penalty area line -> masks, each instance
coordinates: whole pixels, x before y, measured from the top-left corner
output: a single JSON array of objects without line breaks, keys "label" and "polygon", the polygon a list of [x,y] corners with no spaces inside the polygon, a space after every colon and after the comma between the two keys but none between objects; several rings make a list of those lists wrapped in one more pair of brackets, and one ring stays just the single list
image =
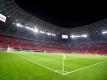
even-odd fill
[{"label": "penalty area line", "polygon": [[64,75],[64,74],[52,69],[46,66],[44,66],[31,60],[23,56],[23,57],[16,54],[18,56],[23,58],[28,61],[32,63],[40,66],[51,71],[55,72],[59,74]]},{"label": "penalty area line", "polygon": [[88,68],[96,65],[101,63],[105,61],[106,60],[99,62],[85,67],[78,69],[65,73],[63,74],[65,75],[75,72]]}]

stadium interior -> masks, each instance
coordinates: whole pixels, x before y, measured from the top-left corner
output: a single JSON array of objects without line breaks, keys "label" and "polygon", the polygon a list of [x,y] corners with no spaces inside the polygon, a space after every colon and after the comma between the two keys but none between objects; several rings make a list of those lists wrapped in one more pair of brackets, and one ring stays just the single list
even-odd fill
[{"label": "stadium interior", "polygon": [[[6,21],[4,22],[1,20],[0,21],[0,51],[14,51],[19,52],[21,51],[30,52],[47,53],[52,53],[58,54],[56,53],[74,54],[81,54],[102,55],[107,55],[107,19],[105,18],[99,21],[86,25],[74,28],[68,28],[60,27],[54,24],[48,22],[32,15],[21,8],[15,1],[16,0],[0,0],[0,13],[6,17]],[[74,80],[74,79],[72,78],[66,79],[62,77],[59,79],[60,78],[51,79],[51,77],[48,79],[49,78],[44,79],[36,76],[35,78],[31,79],[21,79],[24,80],[35,80],[33,79],[38,78],[38,80]],[[97,78],[96,80],[106,80],[106,76],[104,79]],[[10,79],[6,79],[8,80],[19,80],[17,79],[10,78]],[[90,78],[86,80],[94,80],[96,79],[94,78]],[[79,79],[78,77],[76,80],[85,80],[84,78]],[[0,75],[0,77],[0,80],[6,80],[5,78],[2,79]],[[67,73],[67,72],[63,72],[65,76]],[[1,14],[0,16],[0,18],[1,18]],[[105,74],[107,74],[106,71]],[[1,74],[3,73],[0,73],[1,76]],[[21,80],[20,77],[19,79]],[[42,64],[44,64],[43,62]],[[69,66],[71,66],[70,64]],[[30,58],[30,55],[29,56]],[[36,63],[36,60],[35,61]],[[107,65],[106,66],[107,68]],[[60,74],[60,71],[59,72]]]},{"label": "stadium interior", "polygon": [[[7,19],[5,23],[0,23],[0,44],[1,49],[10,47],[14,49],[15,50],[22,50],[37,51],[56,52],[72,53],[73,52],[86,53],[84,52],[91,53],[95,54],[93,53],[106,54],[107,52],[107,44],[106,27],[107,19],[104,19],[95,23],[93,23],[88,25],[82,26],[78,28],[74,28],[68,29],[59,27],[55,25],[51,24],[36,17],[31,15],[23,10],[16,4],[14,0],[7,1],[5,0],[1,0],[0,13],[1,13],[7,17]],[[64,35],[64,34],[68,36],[68,39],[62,39],[62,35]],[[19,12],[20,10],[20,14]],[[34,30],[36,31],[33,31]]]}]

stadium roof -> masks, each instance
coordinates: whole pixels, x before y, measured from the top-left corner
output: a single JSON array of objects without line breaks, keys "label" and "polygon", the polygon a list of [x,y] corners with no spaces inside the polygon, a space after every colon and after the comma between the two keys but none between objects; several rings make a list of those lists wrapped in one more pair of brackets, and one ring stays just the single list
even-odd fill
[{"label": "stadium roof", "polygon": [[[100,8],[99,10],[98,8],[98,13],[97,11],[95,15],[94,14],[95,12],[94,11],[96,11],[96,9],[93,11],[93,8],[92,10],[93,6],[92,8],[88,9],[87,8],[86,4],[85,6],[85,10],[83,6],[85,5],[83,4],[81,4],[82,6],[76,5],[78,4],[72,1],[68,2],[70,1],[63,1],[65,2],[61,1],[61,2],[57,0],[52,1],[46,0],[26,0],[28,1],[24,0],[15,0],[18,5],[23,9],[33,15],[37,17],[41,18],[41,19],[53,24],[57,25],[58,27],[71,28],[79,27],[84,25],[88,25],[89,24],[94,23],[103,19],[107,17],[107,16],[103,14],[104,15],[99,15]],[[86,11],[87,9],[87,13]]]},{"label": "stadium roof", "polygon": [[1,13],[8,17],[9,19],[9,21],[10,23],[19,22],[25,25],[29,24],[29,27],[33,27],[32,28],[36,26],[38,28],[41,30],[47,31],[48,33],[48,31],[53,33],[57,33],[55,34],[60,33],[69,34],[73,34],[78,33],[76,34],[84,33],[93,34],[97,34],[94,32],[98,32],[97,31],[106,29],[107,23],[107,19],[104,19],[100,21],[87,25],[81,26],[78,28],[73,28],[69,29],[60,27],[56,25],[52,24],[37,17],[36,17],[25,11],[19,6],[18,6],[14,0],[1,0],[0,9],[0,13]]}]

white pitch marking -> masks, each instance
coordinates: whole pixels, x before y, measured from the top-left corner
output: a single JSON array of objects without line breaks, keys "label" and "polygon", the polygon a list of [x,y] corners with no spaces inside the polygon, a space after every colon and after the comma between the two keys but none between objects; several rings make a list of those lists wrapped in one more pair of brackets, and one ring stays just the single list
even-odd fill
[{"label": "white pitch marking", "polygon": [[92,65],[88,66],[78,69],[65,73],[63,74],[65,75],[78,71],[91,67],[101,63],[105,61],[106,60],[99,62]]},{"label": "white pitch marking", "polygon": [[[92,65],[88,66],[78,69],[68,72],[66,72],[62,73],[56,70],[54,70],[46,66],[44,66],[38,63],[34,62],[33,61],[26,58],[27,57],[22,57],[25,59],[28,60],[28,61],[38,65],[45,68],[57,73],[62,74],[60,75],[65,75],[78,71],[88,68],[92,66],[94,66],[101,63],[105,61],[105,60]],[[20,55],[15,54],[18,56]],[[23,56],[19,56],[21,57]]]},{"label": "white pitch marking", "polygon": [[[54,72],[58,73],[62,75],[64,75],[64,74],[52,69],[46,66],[44,66],[31,60],[23,56],[24,59],[28,60],[28,61],[38,65],[42,67],[50,70]],[[20,55],[15,54],[18,56]],[[22,57],[21,55],[20,57]]]},{"label": "white pitch marking", "polygon": [[[54,70],[60,72],[63,70]],[[68,71],[64,71],[64,73],[70,72]]]}]

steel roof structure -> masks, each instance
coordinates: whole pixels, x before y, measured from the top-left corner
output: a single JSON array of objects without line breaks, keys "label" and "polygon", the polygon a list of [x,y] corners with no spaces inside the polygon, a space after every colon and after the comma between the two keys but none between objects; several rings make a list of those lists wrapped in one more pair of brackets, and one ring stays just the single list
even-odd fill
[{"label": "steel roof structure", "polygon": [[100,29],[100,30],[106,27],[107,25],[107,19],[102,20],[98,22],[88,25],[82,26],[78,28],[73,28],[69,29],[63,28],[59,28],[57,25],[51,24],[38,18],[38,17],[33,16],[27,12],[20,8],[21,7],[17,5],[14,0],[0,0],[0,13],[4,14],[5,16],[9,17],[12,23],[16,20],[22,21],[22,22],[27,24],[31,24],[30,27],[32,27],[36,26],[40,29],[53,32],[57,33],[61,32],[59,33],[70,33],[70,34],[75,32],[79,33],[77,32],[84,32],[91,33],[95,32],[95,31]]}]

